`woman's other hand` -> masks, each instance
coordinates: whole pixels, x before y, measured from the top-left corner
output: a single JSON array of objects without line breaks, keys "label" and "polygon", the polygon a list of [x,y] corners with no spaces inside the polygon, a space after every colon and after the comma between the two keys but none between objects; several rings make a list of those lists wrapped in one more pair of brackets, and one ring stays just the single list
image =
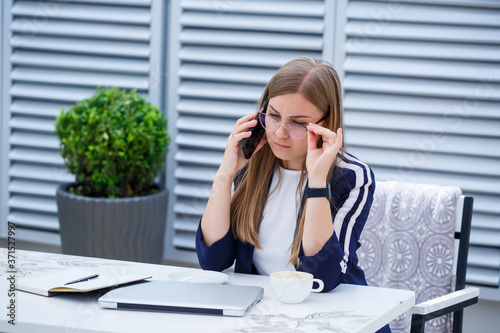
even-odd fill
[{"label": "woman's other hand", "polygon": [[[308,147],[306,160],[306,164],[309,180],[309,186],[321,188],[326,187],[328,173],[334,161],[339,150],[342,146],[343,139],[342,128],[337,129],[337,133],[333,132],[326,128],[315,124],[310,123],[307,127],[308,131]],[[323,143],[321,148],[317,148],[317,139],[319,135],[322,139]]]}]

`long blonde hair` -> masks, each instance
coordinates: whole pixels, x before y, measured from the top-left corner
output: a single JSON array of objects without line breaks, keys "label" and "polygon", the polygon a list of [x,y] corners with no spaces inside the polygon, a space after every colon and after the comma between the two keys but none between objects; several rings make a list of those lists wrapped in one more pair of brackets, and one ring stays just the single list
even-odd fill
[{"label": "long blonde hair", "polygon": [[[262,105],[264,101],[282,94],[293,93],[299,93],[318,108],[324,115],[329,114],[327,121],[327,127],[333,131],[343,127],[342,92],[339,78],[337,72],[328,62],[308,57],[302,57],[290,61],[278,70],[268,83],[258,105]],[[280,161],[276,157],[267,143],[250,158],[248,165],[244,172],[232,198],[230,209],[231,225],[235,236],[244,242],[249,243],[260,249],[258,234],[263,213],[268,197],[268,188],[273,172],[279,165]],[[303,234],[306,204],[304,204],[298,218],[291,250],[290,264],[301,265],[298,257]],[[302,173],[297,190],[302,197],[302,190],[307,174],[304,160],[302,168]],[[329,176],[330,178],[337,161],[331,167]],[[322,144],[321,139],[318,146]]]}]

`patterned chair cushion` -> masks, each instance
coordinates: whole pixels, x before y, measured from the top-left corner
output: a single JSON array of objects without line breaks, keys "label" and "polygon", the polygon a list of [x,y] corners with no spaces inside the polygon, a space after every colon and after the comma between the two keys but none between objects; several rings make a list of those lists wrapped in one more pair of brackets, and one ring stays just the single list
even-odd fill
[{"label": "patterned chair cushion", "polygon": [[[457,201],[461,193],[460,188],[400,182],[381,182],[377,183],[371,211],[360,239],[361,246],[358,250],[359,263],[365,272],[368,285],[413,290],[416,294],[416,304],[454,291],[454,237]],[[426,323],[426,332],[449,332],[451,328],[451,316],[440,317]],[[411,310],[390,323],[393,332],[410,332]]]}]

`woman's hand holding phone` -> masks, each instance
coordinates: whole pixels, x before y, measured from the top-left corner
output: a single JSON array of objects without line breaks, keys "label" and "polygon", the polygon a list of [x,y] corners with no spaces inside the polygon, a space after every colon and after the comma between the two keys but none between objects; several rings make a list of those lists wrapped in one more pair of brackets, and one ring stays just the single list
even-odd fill
[{"label": "woman's hand holding phone", "polygon": [[[236,124],[228,138],[226,147],[220,167],[215,177],[209,199],[201,221],[201,228],[203,235],[203,239],[207,246],[211,246],[215,242],[221,239],[228,232],[230,225],[230,219],[231,187],[236,173],[248,163],[248,159],[245,158],[241,146],[241,142],[244,138],[248,138],[252,133],[249,129],[256,126],[257,121],[254,119],[258,113],[254,112],[237,120]],[[258,144],[257,151],[265,144],[266,140],[264,139]]]},{"label": "woman's hand holding phone", "polygon": [[[238,119],[233,130],[228,139],[222,162],[219,171],[222,172],[231,179],[233,179],[236,173],[248,163],[248,159],[244,155],[241,143],[245,138],[249,138],[252,134],[251,128],[258,126],[257,111],[250,114]],[[255,149],[257,151],[267,142],[264,136],[260,141]]]}]

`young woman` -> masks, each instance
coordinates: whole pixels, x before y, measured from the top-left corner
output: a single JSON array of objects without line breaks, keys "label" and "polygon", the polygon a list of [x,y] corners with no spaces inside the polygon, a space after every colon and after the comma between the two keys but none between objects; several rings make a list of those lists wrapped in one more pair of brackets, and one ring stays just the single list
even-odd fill
[{"label": "young woman", "polygon": [[[303,57],[291,61],[278,70],[266,87],[260,101],[259,120],[255,120],[257,111],[239,119],[228,139],[222,162],[215,177],[211,194],[196,236],[197,252],[201,268],[221,271],[235,264],[235,272],[268,275],[274,271],[297,270],[309,272],[324,282],[324,291],[331,290],[341,283],[366,285],[363,271],[357,264],[356,250],[359,246],[359,238],[371,206],[375,184],[374,175],[369,167],[344,150],[341,87],[336,71],[329,63],[311,58]],[[243,139],[250,136],[249,129],[255,126],[260,120],[266,131],[253,156],[248,161],[243,155],[241,145]]]}]

